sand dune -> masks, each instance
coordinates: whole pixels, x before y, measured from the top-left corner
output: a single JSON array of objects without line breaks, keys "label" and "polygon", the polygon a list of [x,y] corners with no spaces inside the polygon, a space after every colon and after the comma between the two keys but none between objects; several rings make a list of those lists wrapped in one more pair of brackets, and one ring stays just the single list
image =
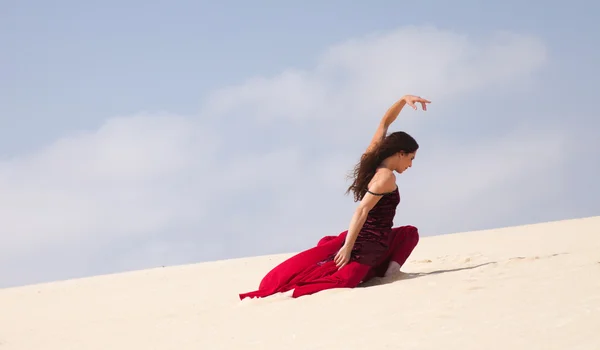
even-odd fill
[{"label": "sand dune", "polygon": [[239,301],[237,293],[254,290],[265,272],[290,254],[249,258],[147,270],[0,290],[0,349],[55,350],[132,349],[215,349],[328,349],[527,349],[600,350],[600,217],[587,218],[500,229],[423,238],[399,275],[386,280],[379,279],[360,288],[332,290],[297,299],[277,295],[269,298]]}]

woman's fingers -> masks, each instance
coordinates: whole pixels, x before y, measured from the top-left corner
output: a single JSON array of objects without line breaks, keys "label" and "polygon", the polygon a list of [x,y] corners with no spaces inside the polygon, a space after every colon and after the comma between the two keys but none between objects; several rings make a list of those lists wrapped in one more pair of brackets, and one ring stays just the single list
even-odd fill
[{"label": "woman's fingers", "polygon": [[340,268],[347,264],[347,263],[349,259],[346,255],[340,251],[336,256],[334,260],[336,265],[336,267]]},{"label": "woman's fingers", "polygon": [[351,252],[343,248],[341,248],[337,253],[334,258],[334,262],[338,268],[338,269],[343,267],[344,266],[350,261]]},{"label": "woman's fingers", "polygon": [[338,265],[341,257],[340,258],[340,253],[339,250],[334,259],[334,262],[336,263],[336,267]]},{"label": "woman's fingers", "polygon": [[410,95],[405,98],[406,104],[407,104],[415,110],[417,110],[417,105],[416,107],[415,103],[420,103],[422,107],[423,110],[427,110],[426,104],[432,102],[418,96],[414,96]]}]

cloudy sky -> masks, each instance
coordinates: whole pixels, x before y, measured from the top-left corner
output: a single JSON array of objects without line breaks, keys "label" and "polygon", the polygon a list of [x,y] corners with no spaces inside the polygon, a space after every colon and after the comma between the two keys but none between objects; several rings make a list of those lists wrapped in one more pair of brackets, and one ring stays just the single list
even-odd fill
[{"label": "cloudy sky", "polygon": [[540,6],[537,2],[424,1],[418,2],[377,1],[352,4],[346,1],[306,1],[272,7],[272,2],[222,1],[219,6],[203,1],[1,1],[0,22],[0,214],[0,288],[137,269],[303,250],[315,244],[320,237],[346,230],[356,204],[345,192],[347,175],[367,145],[384,111],[405,93],[416,94],[433,100],[427,112],[405,109],[390,130],[406,130],[422,145],[411,169],[397,179],[402,198],[394,224],[418,226],[423,236],[600,215],[600,188],[594,180],[600,171],[597,98],[600,55],[599,6],[584,0]]}]

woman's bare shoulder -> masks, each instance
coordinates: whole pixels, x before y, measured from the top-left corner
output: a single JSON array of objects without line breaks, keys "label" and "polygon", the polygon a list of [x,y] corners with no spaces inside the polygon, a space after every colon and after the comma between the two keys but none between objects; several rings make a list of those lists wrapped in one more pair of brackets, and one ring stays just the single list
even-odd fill
[{"label": "woman's bare shoulder", "polygon": [[395,190],[396,186],[396,177],[393,171],[386,168],[382,168],[377,170],[370,183],[368,187],[378,191],[387,192]]}]

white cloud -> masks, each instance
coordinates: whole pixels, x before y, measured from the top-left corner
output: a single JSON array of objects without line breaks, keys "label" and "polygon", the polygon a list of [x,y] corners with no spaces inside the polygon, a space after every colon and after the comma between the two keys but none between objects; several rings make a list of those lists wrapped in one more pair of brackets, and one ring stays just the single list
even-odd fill
[{"label": "white cloud", "polygon": [[[498,137],[480,141],[463,143],[460,139],[446,139],[432,143],[444,146],[417,160],[419,164],[411,170],[410,185],[404,192],[411,202],[404,207],[403,222],[411,223],[423,228],[422,233],[429,235],[482,228],[497,225],[509,225],[525,218],[531,213],[536,211],[531,202],[541,198],[554,197],[566,189],[556,176],[560,174],[568,159],[563,156],[574,138],[558,130],[548,130],[540,131],[528,128],[517,128],[512,132]],[[503,224],[507,220],[511,223]]]},{"label": "white cloud", "polygon": [[271,78],[262,77],[249,80],[243,84],[223,89],[214,93],[208,100],[209,108],[207,114],[214,117],[222,114],[239,113],[263,120],[290,119],[294,120],[331,121],[347,123],[368,120],[366,125],[373,126],[372,118],[385,110],[390,103],[406,92],[412,92],[429,97],[442,106],[449,100],[457,98],[465,99],[478,89],[526,81],[526,77],[546,62],[546,48],[538,38],[504,33],[476,42],[463,35],[437,30],[433,28],[409,28],[376,35],[371,35],[347,41],[332,47],[323,54],[314,70],[302,71],[291,69]]},{"label": "white cloud", "polygon": [[[0,164],[0,208],[3,219],[0,223],[0,254],[4,266],[33,265],[17,279],[14,268],[1,270],[3,283],[21,283],[133,268],[296,250],[310,246],[321,236],[346,230],[354,205],[349,197],[341,197],[348,184],[344,178],[366,146],[383,112],[404,93],[416,93],[434,100],[427,114],[405,110],[396,127],[415,134],[422,147],[413,169],[398,178],[403,197],[398,222],[417,223],[426,234],[462,230],[473,217],[480,227],[499,216],[481,203],[498,203],[503,218],[522,217],[523,206],[511,206],[518,192],[522,200],[541,193],[528,191],[533,177],[552,168],[565,140],[550,132],[529,136],[529,130],[463,141],[462,135],[479,133],[476,124],[461,133],[427,133],[440,120],[472,118],[468,115],[449,115],[444,113],[485,92],[502,94],[531,83],[535,73],[546,61],[545,46],[538,38],[508,34],[477,40],[464,35],[427,28],[409,28],[347,41],[324,51],[313,69],[304,71],[291,69],[273,77],[256,77],[236,86],[222,89],[208,96],[199,117],[142,114],[108,120],[100,130],[65,137],[31,155],[24,155]],[[60,256],[84,259],[70,263],[90,267],[79,270],[50,260]],[[44,269],[38,271],[32,263],[41,251],[45,261],[37,261]],[[78,255],[68,255],[79,248]]]},{"label": "white cloud", "polygon": [[215,143],[213,134],[197,128],[191,120],[180,117],[147,115],[112,119],[97,131],[63,138],[34,154],[17,158],[0,164],[0,186],[2,193],[0,208],[3,214],[1,244],[2,256],[19,254],[33,243],[63,244],[77,237],[94,237],[101,240],[112,239],[124,235],[143,235],[170,227],[174,221],[196,220],[202,215],[206,202],[192,198],[191,194],[198,195],[204,191],[196,185],[194,175],[204,173],[208,164],[212,164]]}]

